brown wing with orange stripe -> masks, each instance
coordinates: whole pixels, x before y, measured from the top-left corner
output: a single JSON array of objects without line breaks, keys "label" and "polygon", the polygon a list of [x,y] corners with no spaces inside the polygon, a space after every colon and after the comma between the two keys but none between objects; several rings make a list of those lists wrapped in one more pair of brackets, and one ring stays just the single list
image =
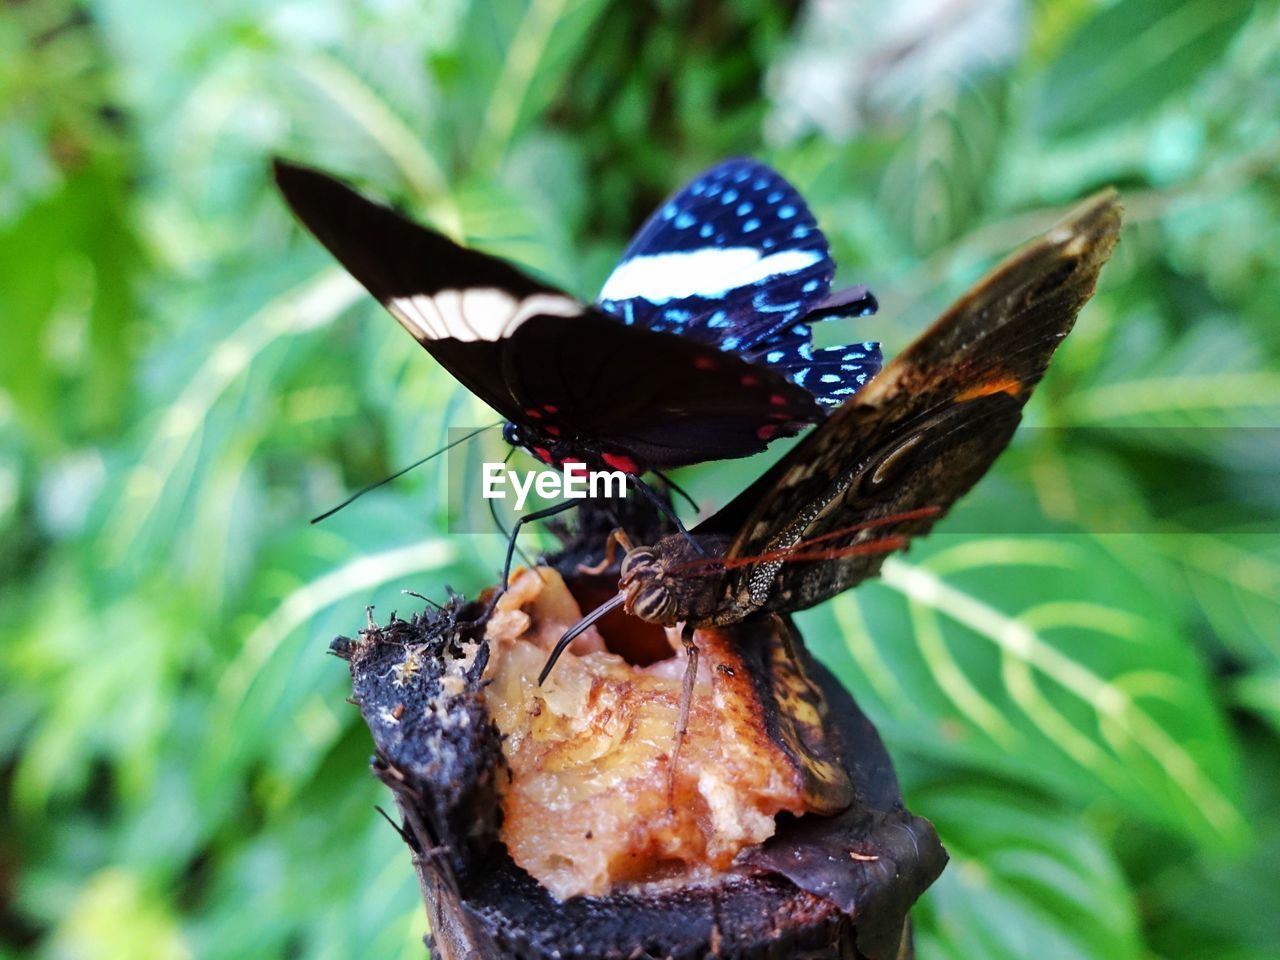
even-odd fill
[{"label": "brown wing with orange stripe", "polygon": [[[1113,191],[1094,197],[1043,237],[1018,251],[989,273],[861,391],[740,496],[698,528],[699,533],[736,535],[726,558],[769,555],[772,559],[728,571],[720,623],[761,610],[797,610],[810,606],[878,572],[883,553],[840,555],[841,550],[876,538],[920,536],[986,472],[1011,439],[1023,407],[1095,286],[1099,272],[1116,244],[1122,215]],[[938,507],[937,514],[833,535],[835,531],[924,507]],[[783,560],[776,554],[821,536],[824,559]]]}]

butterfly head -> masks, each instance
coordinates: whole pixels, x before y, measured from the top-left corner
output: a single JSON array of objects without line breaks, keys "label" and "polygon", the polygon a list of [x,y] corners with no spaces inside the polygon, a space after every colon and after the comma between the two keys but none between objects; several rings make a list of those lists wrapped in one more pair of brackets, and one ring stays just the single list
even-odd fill
[{"label": "butterfly head", "polygon": [[628,552],[621,566],[619,586],[626,598],[624,606],[628,613],[649,622],[670,626],[682,621],[702,622],[714,605],[719,576],[719,571],[684,535],[672,535],[651,546],[638,546]]},{"label": "butterfly head", "polygon": [[502,435],[505,442],[516,447],[523,447],[525,444],[521,429],[518,425],[510,421],[506,421],[503,425]]},{"label": "butterfly head", "polygon": [[554,428],[545,430],[528,424],[518,424],[507,420],[503,426],[503,440],[509,444],[525,450],[541,462],[554,466],[562,462],[565,458],[561,449],[563,445],[554,432]]},{"label": "butterfly head", "polygon": [[666,623],[671,615],[676,612],[676,601],[663,570],[664,566],[652,548],[638,546],[626,555],[621,568],[620,587],[626,595],[625,608],[631,614],[649,622]]}]

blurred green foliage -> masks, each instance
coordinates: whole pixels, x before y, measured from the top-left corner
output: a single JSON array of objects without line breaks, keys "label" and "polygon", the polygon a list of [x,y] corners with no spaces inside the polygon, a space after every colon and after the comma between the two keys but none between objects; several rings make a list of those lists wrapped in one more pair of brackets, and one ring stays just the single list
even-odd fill
[{"label": "blurred green foliage", "polygon": [[[326,640],[359,627],[363,604],[408,609],[400,589],[475,591],[496,576],[498,536],[445,536],[444,465],[434,464],[315,528],[305,518],[441,443],[447,428],[489,418],[294,227],[268,185],[266,157],[278,151],[355,177],[461,238],[520,261],[590,298],[632,230],[668,189],[729,154],[760,154],[798,183],[831,238],[845,282],[868,281],[882,298],[881,316],[822,335],[902,345],[997,256],[1044,228],[1064,205],[1109,182],[1121,187],[1128,212],[1123,244],[1029,412],[1029,428],[961,512],[873,582],[802,618],[809,639],[876,718],[900,763],[909,804],[936,821],[954,861],[916,911],[922,958],[1271,958],[1280,939],[1280,706],[1280,544],[1277,540],[1280,400],[1280,19],[1275,4],[1238,0],[791,4],[584,0],[157,3],[150,0],[13,0],[0,6],[0,570],[0,957],[420,957],[424,921],[406,852],[372,806],[386,798],[363,769],[370,747]],[[685,476],[708,505],[725,501],[761,464],[719,464]]]}]

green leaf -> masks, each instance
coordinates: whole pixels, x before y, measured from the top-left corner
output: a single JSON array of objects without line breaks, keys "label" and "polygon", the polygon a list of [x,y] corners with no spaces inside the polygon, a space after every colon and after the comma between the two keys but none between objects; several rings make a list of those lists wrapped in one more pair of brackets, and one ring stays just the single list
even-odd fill
[{"label": "green leaf", "polygon": [[965,957],[1017,960],[1032,956],[1049,960],[1133,960],[1145,956],[1139,942],[1135,904],[1122,874],[1103,842],[1079,817],[1012,789],[961,783],[915,792],[912,806],[933,820],[952,860],[915,912],[920,956]]},{"label": "green leaf", "polygon": [[1269,724],[1276,733],[1280,736],[1280,661],[1257,669],[1237,680],[1233,686],[1237,702],[1243,707],[1254,711]]},{"label": "green leaf", "polygon": [[52,936],[51,953],[56,956],[107,957],[125,954],[159,960],[176,959],[189,955],[178,922],[163,898],[146,889],[137,877],[123,870],[108,868],[88,877]]},{"label": "green leaf", "polygon": [[921,99],[916,108],[912,136],[906,137],[886,171],[880,195],[893,220],[916,252],[929,253],[964,232],[985,202],[988,184],[996,168],[996,157],[1003,138],[1006,91],[1003,77],[991,77],[982,82],[954,88],[944,87]]},{"label": "green leaf", "polygon": [[1249,761],[1246,772],[1249,819],[1258,840],[1244,851],[1208,850],[1203,857],[1192,857],[1182,845],[1170,845],[1164,836],[1121,833],[1115,837],[1143,907],[1146,940],[1152,955],[1164,957],[1194,957],[1209,960],[1270,960],[1280,939],[1280,888],[1272,881],[1280,851],[1280,814],[1274,801],[1274,787],[1280,775],[1280,737],[1256,727],[1243,738]]},{"label": "green leaf", "polygon": [[[280,74],[292,123],[309,162],[365,179],[376,179],[380,175],[398,178],[423,210],[426,220],[440,230],[461,240],[461,224],[453,200],[444,149],[434,142],[448,137],[446,129],[424,139],[421,129],[434,119],[433,114],[418,116],[423,101],[439,108],[441,92],[431,87],[416,90],[404,86],[405,65],[377,59],[355,65],[340,56],[305,51],[285,58],[289,70],[280,70],[273,61],[263,65],[263,75]],[[192,123],[199,123],[201,114],[193,113]],[[344,135],[334,136],[339,124]]]},{"label": "green leaf", "polygon": [[509,150],[531,121],[557,94],[604,6],[602,0],[529,0],[501,5],[471,4],[459,46],[468,56],[450,65],[448,91],[458,136],[471,146],[469,168],[491,174],[500,168]]},{"label": "green leaf", "polygon": [[1048,136],[1066,137],[1088,129],[1123,123],[1150,114],[1161,102],[1193,86],[1203,74],[1215,66],[1255,6],[1247,0],[1122,0],[1104,8],[1081,25],[1048,70],[1035,116]]},{"label": "green leaf", "polygon": [[[201,510],[221,511],[229,502],[225,496],[214,499],[200,495],[200,486],[215,480],[207,466],[229,456],[242,464],[243,453],[224,437],[221,449],[206,450],[206,434],[217,411],[235,411],[244,398],[235,393],[260,357],[282,342],[328,323],[357,298],[359,288],[345,275],[332,268],[302,286],[289,289],[248,316],[234,330],[207,347],[197,368],[181,383],[177,394],[166,401],[145,435],[135,462],[120,479],[101,533],[100,560],[108,569],[124,566],[146,567],[148,559],[171,564],[170,545],[186,528],[176,522],[193,497]],[[225,517],[210,521],[216,527],[225,526]]]},{"label": "green leaf", "polygon": [[[937,535],[912,550],[916,563],[888,560],[880,583],[872,582],[831,602],[835,624],[805,630],[821,652],[830,651],[839,672],[897,743],[1034,783],[1082,801],[1105,799],[1134,815],[1205,841],[1239,844],[1248,832],[1238,805],[1236,760],[1223,721],[1192,647],[1159,601],[1143,598],[1123,566],[1085,537],[989,537],[972,541]],[[846,650],[832,650],[831,638],[842,636]]]},{"label": "green leaf", "polygon": [[142,259],[124,207],[122,175],[112,165],[100,164],[79,171],[9,224],[0,226],[0,316],[6,317],[6,346],[0,353],[0,381],[32,435],[49,451],[63,443],[98,436],[116,429],[128,397],[131,332],[136,319],[136,282]]},{"label": "green leaf", "polygon": [[[1215,535],[1203,533],[1188,536],[1155,538],[1155,543],[1185,579],[1188,599],[1202,615],[1214,640],[1236,659],[1271,670],[1280,662],[1280,637],[1275,628],[1280,612],[1280,546],[1273,532],[1264,531],[1259,533],[1226,534]],[[1264,701],[1253,695],[1245,701],[1268,714]]]}]

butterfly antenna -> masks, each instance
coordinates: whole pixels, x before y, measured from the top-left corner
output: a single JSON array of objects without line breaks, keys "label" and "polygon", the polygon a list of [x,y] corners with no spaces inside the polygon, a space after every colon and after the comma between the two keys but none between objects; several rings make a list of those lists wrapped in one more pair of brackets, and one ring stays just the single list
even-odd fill
[{"label": "butterfly antenna", "polygon": [[625,601],[626,594],[620,593],[593,610],[563,634],[554,647],[538,677],[537,683],[540,687],[547,678],[565,649],[583,632]]},{"label": "butterfly antenna", "polygon": [[[505,538],[510,542],[511,540],[511,533],[501,519],[498,512],[496,502],[496,498],[489,498],[488,502],[490,514],[495,525]],[[533,568],[535,566],[526,553],[517,543],[515,549],[527,567]],[[502,462],[506,463],[511,454],[509,453],[507,458]]]},{"label": "butterfly antenna", "polygon": [[653,470],[654,475],[661,479],[665,486],[679,495],[686,501],[695,512],[699,509],[698,504],[690,494],[667,475],[658,471]]},{"label": "butterfly antenna", "polygon": [[937,506],[927,506],[857,523],[780,548],[752,555],[728,558],[722,557],[707,557],[677,565],[673,570],[697,575],[712,575],[746,566],[778,560],[784,562],[820,561],[897,550],[906,544],[909,538],[896,535],[829,550],[818,546],[822,542],[857,532],[914,520],[935,518],[944,512]]},{"label": "butterfly antenna", "polygon": [[829,549],[810,552],[799,551],[788,555],[784,560],[799,562],[823,562],[848,557],[871,555],[894,552],[910,544],[910,538],[903,536],[890,536],[884,538],[872,540],[842,548]]},{"label": "butterfly antenna", "polygon": [[501,425],[502,421],[497,422],[477,429],[456,440],[451,442],[442,448],[383,479],[361,489],[331,509],[311,519],[310,524],[316,524],[332,516],[364,495],[394,480],[451,449],[485,431]]},{"label": "butterfly antenna", "polygon": [[676,527],[678,531],[700,555],[706,555],[705,549],[692,536],[674,510],[671,504],[637,476],[631,474],[629,478],[633,483],[634,487],[651,501]]}]

